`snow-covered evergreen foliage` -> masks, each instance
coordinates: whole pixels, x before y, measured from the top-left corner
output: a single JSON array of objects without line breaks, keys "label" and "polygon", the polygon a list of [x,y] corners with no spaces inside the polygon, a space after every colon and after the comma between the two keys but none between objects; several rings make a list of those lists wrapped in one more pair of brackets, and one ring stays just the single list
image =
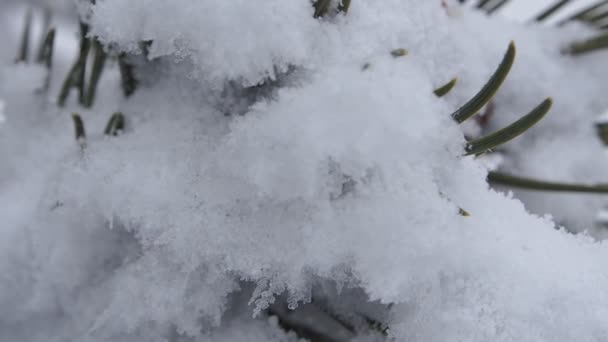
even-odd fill
[{"label": "snow-covered evergreen foliage", "polygon": [[[515,189],[515,194],[491,188],[487,180],[489,170],[547,181],[590,183],[607,181],[608,160],[594,123],[608,106],[606,51],[574,56],[565,53],[572,42],[595,36],[596,30],[575,22],[561,27],[521,24],[445,1],[387,0],[318,1],[314,6],[309,0],[221,1],[197,0],[77,1],[28,1],[33,10],[28,59],[16,63],[26,7],[20,1],[0,3],[0,63],[0,341],[296,341],[300,338],[324,341],[608,341],[608,251],[597,216],[608,202],[602,195],[553,193]],[[545,119],[492,154],[466,156],[470,142],[513,123],[551,95],[555,103]],[[518,53],[502,87],[479,116],[460,125],[450,115],[473,97],[489,80],[513,40]],[[57,29],[51,67],[36,62],[35,57],[49,27]],[[433,91],[457,77],[455,88],[439,98]],[[95,73],[94,60],[102,72],[95,92],[88,90]],[[78,80],[85,79],[84,96],[96,95],[79,103]],[[79,75],[78,53],[89,59],[86,71]],[[89,46],[78,45],[79,18]],[[55,16],[48,27],[43,22],[49,3]],[[76,142],[73,123],[81,123]]]}]

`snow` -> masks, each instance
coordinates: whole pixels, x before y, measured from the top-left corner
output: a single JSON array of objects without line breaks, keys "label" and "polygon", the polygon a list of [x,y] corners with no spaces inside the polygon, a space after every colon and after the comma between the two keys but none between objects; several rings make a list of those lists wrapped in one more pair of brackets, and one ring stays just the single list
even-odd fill
[{"label": "snow", "polygon": [[[595,220],[606,204],[602,196],[562,195],[517,191],[513,194],[491,189],[486,181],[488,161],[464,156],[465,132],[488,133],[513,121],[549,95],[557,102],[549,117],[523,136],[505,146],[496,168],[532,177],[572,181],[605,180],[605,151],[595,133],[594,120],[606,110],[604,52],[575,59],[558,53],[566,43],[592,35],[592,31],[574,24],[561,29],[521,24],[463,9],[460,16],[448,15],[439,1],[354,1],[348,14],[315,20],[309,1],[222,2],[184,0],[178,5],[158,0],[132,1],[100,0],[80,12],[90,14],[91,33],[114,48],[138,54],[140,41],[153,40],[148,61],[136,59],[141,85],[132,98],[121,97],[117,63],[109,63],[100,83],[96,106],[86,110],[77,106],[73,93],[65,109],[53,103],[69,64],[73,43],[59,54],[48,95],[36,93],[47,72],[34,64],[12,64],[14,56],[1,52],[0,97],[5,118],[0,131],[0,340],[44,341],[296,341],[296,335],[284,331],[266,309],[284,304],[303,313],[326,301],[338,312],[366,314],[389,326],[391,336],[400,341],[603,341],[608,339],[608,251]],[[512,38],[519,48],[515,67],[494,102],[496,110],[487,127],[460,127],[449,115],[476,92],[490,76]],[[126,130],[116,138],[102,135],[112,112],[126,113]],[[80,112],[88,134],[84,150],[74,141],[70,113]],[[432,90],[457,75],[459,83],[451,93],[438,100]],[[373,341],[383,338],[372,330],[358,334],[355,341]],[[75,25],[66,18],[56,20],[61,31],[76,32]],[[410,54],[395,59],[389,51],[405,47]],[[257,89],[246,88],[264,81],[273,86]],[[9,37],[6,44],[16,49],[18,37]],[[318,314],[302,314],[304,322]]]}]

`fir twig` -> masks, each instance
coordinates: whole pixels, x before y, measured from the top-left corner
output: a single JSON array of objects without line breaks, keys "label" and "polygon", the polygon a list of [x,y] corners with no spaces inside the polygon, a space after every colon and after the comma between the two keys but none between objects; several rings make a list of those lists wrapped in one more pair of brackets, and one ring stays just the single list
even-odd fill
[{"label": "fir twig", "polygon": [[548,98],[526,115],[508,126],[498,131],[468,143],[465,149],[466,151],[466,155],[475,155],[483,153],[507,142],[522,134],[541,120],[549,111],[552,105],[552,99]]},{"label": "fir twig", "polygon": [[550,191],[561,192],[574,192],[585,193],[604,194],[608,193],[608,184],[599,184],[591,185],[543,181],[535,179],[520,177],[502,173],[500,172],[493,171],[488,174],[488,181],[491,183],[508,186],[530,190]]},{"label": "fir twig", "polygon": [[20,45],[19,51],[15,61],[16,63],[23,62],[27,62],[29,57],[29,47],[30,37],[32,22],[32,10],[28,9],[25,15],[24,24]]},{"label": "fir twig", "polygon": [[107,56],[101,43],[96,39],[95,39],[92,46],[93,47],[94,55],[89,84],[87,89],[85,105],[89,109],[94,103],[96,94],[97,86],[101,77],[105,64]]},{"label": "fir twig", "polygon": [[506,78],[514,62],[516,54],[516,50],[514,42],[511,42],[502,60],[497,69],[488,82],[484,86],[475,96],[459,109],[452,114],[452,117],[456,122],[461,123],[473,116],[482,109],[484,105],[488,103],[494,96]]},{"label": "fir twig", "polygon": [[456,85],[458,80],[457,78],[454,78],[444,85],[434,90],[434,94],[438,97],[442,97],[449,93],[455,86]]}]

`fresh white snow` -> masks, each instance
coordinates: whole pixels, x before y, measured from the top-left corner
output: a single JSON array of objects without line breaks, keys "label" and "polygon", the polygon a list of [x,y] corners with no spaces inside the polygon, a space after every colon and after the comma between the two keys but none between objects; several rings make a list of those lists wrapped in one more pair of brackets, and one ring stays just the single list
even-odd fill
[{"label": "fresh white snow", "polygon": [[[357,312],[383,321],[396,341],[608,341],[608,249],[596,220],[606,204],[605,196],[496,191],[486,183],[487,162],[464,155],[465,134],[487,133],[507,125],[551,95],[556,103],[546,120],[503,148],[501,170],[541,179],[586,182],[607,180],[608,160],[595,131],[594,120],[608,108],[606,51],[575,58],[559,53],[569,42],[594,35],[591,30],[575,24],[560,28],[531,25],[496,16],[490,18],[466,8],[450,16],[438,1],[398,0],[353,0],[349,13],[315,20],[309,0],[223,1],[99,0],[93,7],[80,2],[80,12],[91,22],[91,33],[112,48],[138,54],[141,41],[153,41],[148,61],[136,60],[141,85],[131,99],[122,97],[117,63],[109,60],[98,89],[96,105],[87,111],[76,104],[74,91],[66,108],[58,108],[54,101],[75,52],[74,44],[57,42],[58,55],[49,93],[37,93],[47,72],[38,64],[13,64],[21,29],[11,23],[22,15],[24,7],[7,1],[0,16],[0,28],[11,26],[14,33],[1,38],[0,100],[0,202],[0,341],[296,341],[298,337],[279,328],[276,317],[266,317],[265,310],[276,301],[285,301],[291,309],[307,308],[306,302],[327,300],[342,312]],[[487,127],[459,126],[449,116],[486,83],[512,39],[518,46],[516,64],[494,101],[495,111]],[[116,138],[102,135],[105,125],[113,112],[122,111],[127,119],[125,131]],[[70,113],[80,112],[88,135],[84,151],[75,141]],[[57,29],[75,37],[76,27],[62,6]],[[451,93],[439,100],[432,91],[455,76],[460,81]],[[356,341],[375,341],[383,337],[372,331],[352,338]],[[272,89],[243,89],[272,79]],[[392,58],[390,50],[407,48],[408,56]]]}]

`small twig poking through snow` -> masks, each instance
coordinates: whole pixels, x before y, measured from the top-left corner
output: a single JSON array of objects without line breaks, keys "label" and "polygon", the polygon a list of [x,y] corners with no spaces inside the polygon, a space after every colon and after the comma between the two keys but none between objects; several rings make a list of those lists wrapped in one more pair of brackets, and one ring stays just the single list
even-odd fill
[{"label": "small twig poking through snow", "polygon": [[552,99],[548,98],[526,115],[510,125],[496,132],[470,142],[465,146],[466,155],[476,155],[484,153],[513,139],[529,129],[537,123],[548,113],[552,106]]},{"label": "small twig poking through snow", "polygon": [[22,35],[20,45],[19,51],[15,61],[16,63],[23,62],[27,62],[29,55],[29,47],[30,37],[32,22],[32,10],[28,9],[25,16],[24,26]]},{"label": "small twig poking through snow", "polygon": [[434,90],[434,94],[438,97],[442,97],[448,94],[455,86],[457,84],[458,78],[454,78],[444,85]]},{"label": "small twig poking through snow", "polygon": [[478,113],[494,96],[506,78],[514,62],[516,54],[516,50],[514,42],[511,42],[502,60],[497,69],[490,79],[478,93],[468,102],[451,115],[456,122],[461,123]]}]

